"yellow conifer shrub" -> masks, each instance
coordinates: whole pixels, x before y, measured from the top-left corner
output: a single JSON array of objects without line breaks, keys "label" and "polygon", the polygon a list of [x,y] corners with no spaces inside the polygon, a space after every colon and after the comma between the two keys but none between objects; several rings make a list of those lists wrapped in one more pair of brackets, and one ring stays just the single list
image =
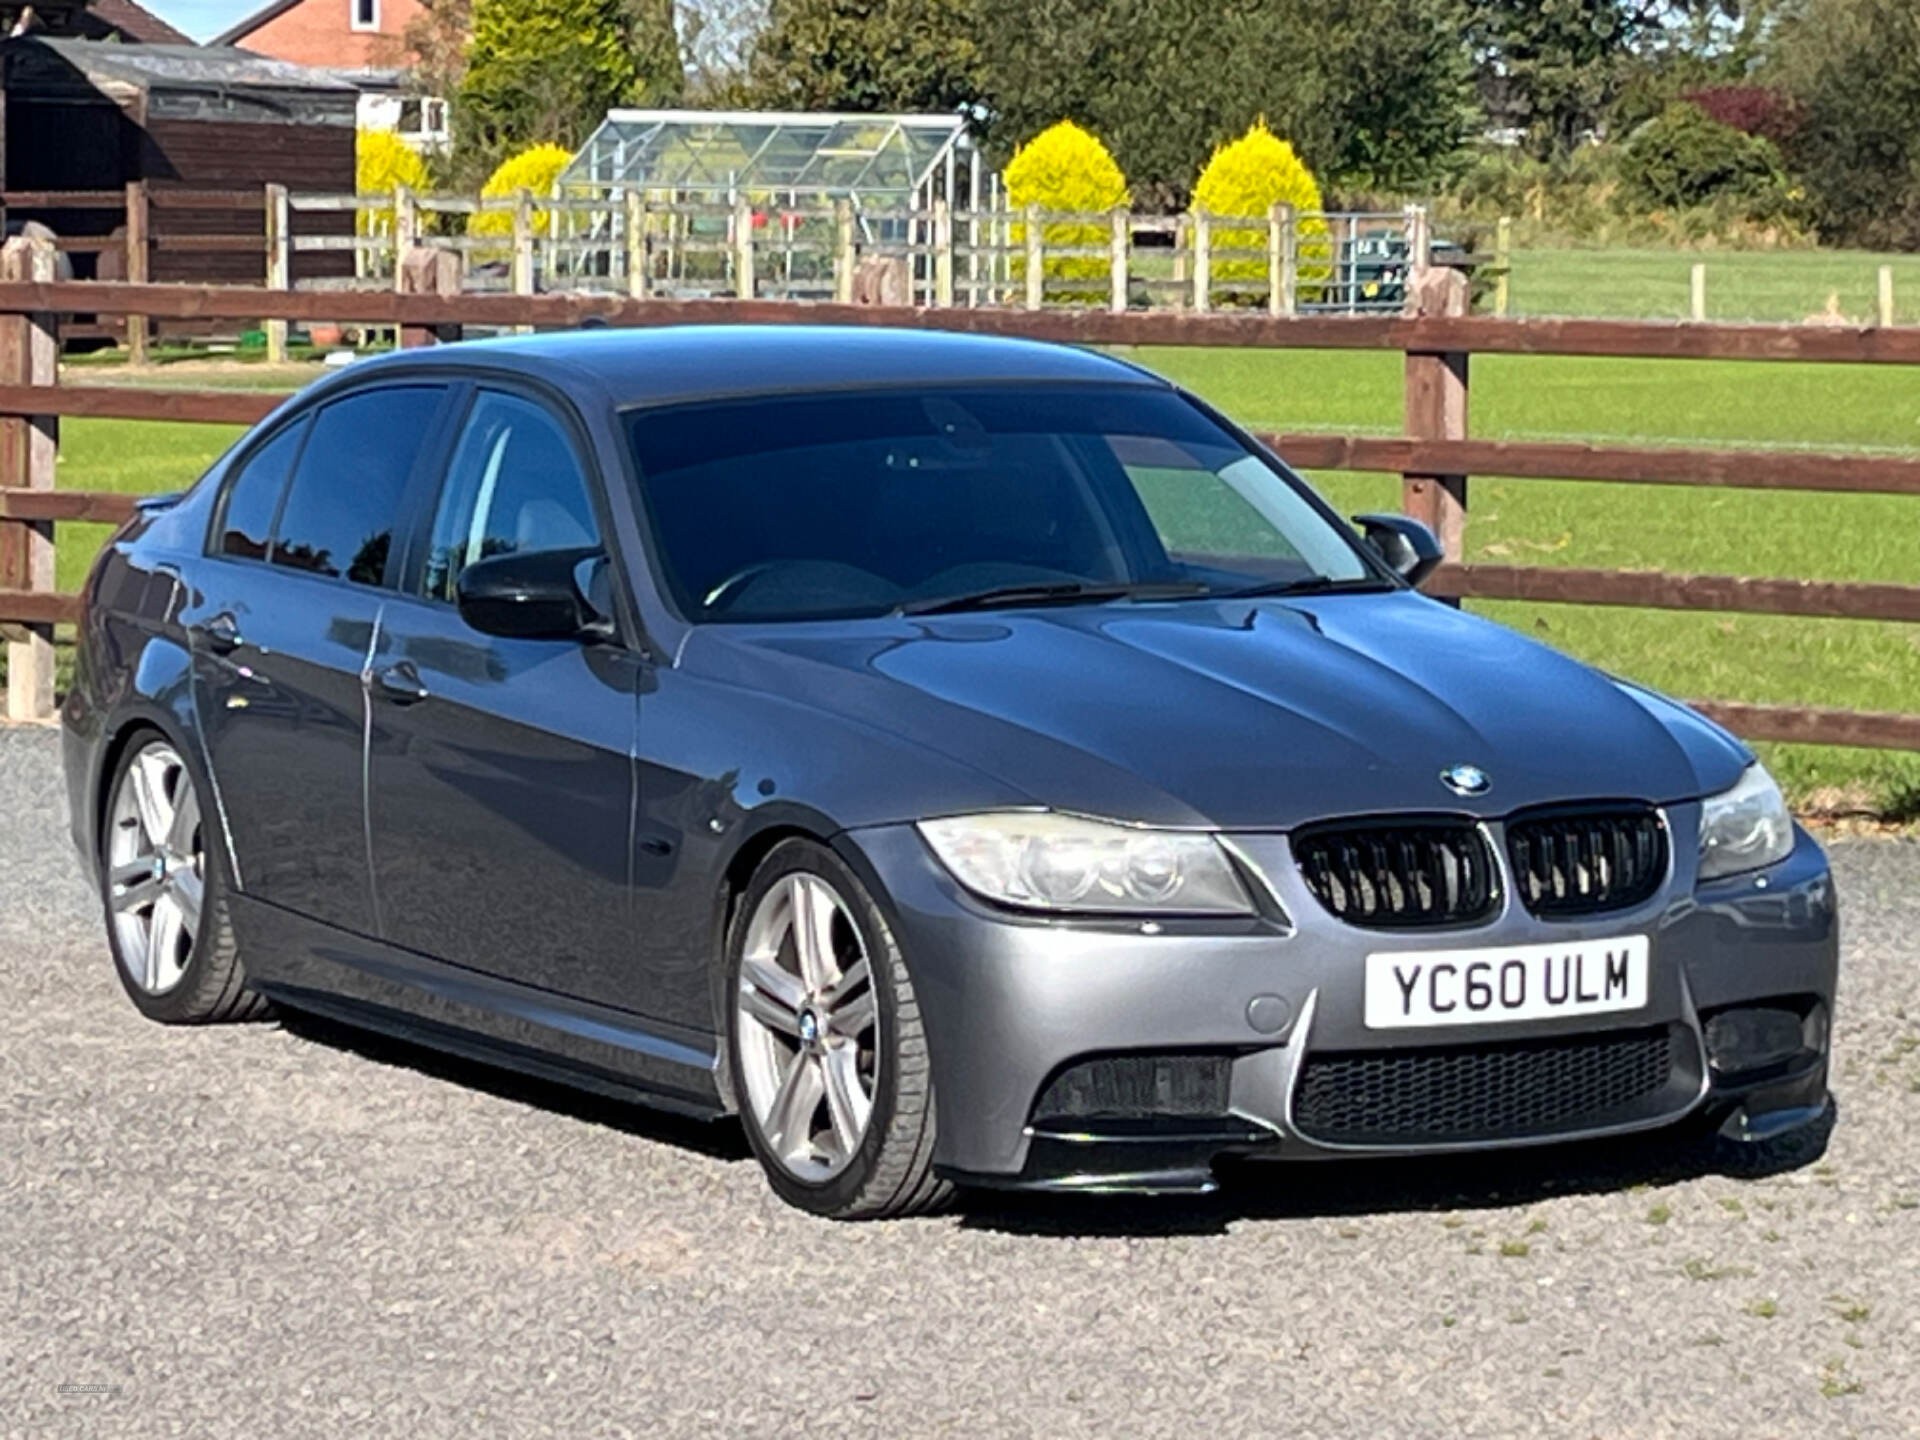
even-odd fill
[{"label": "yellow conifer shrub", "polygon": [[[484,199],[511,197],[524,188],[536,199],[548,199],[559,176],[573,157],[564,147],[550,143],[534,145],[504,160],[493,172],[483,186],[481,194]],[[467,234],[511,236],[514,218],[509,210],[477,212],[468,218]],[[543,234],[551,222],[548,209],[536,207],[532,214],[535,234]]]},{"label": "yellow conifer shrub", "polygon": [[[1019,148],[1003,174],[1010,206],[1018,214],[1034,203],[1044,211],[1101,212],[1130,203],[1124,175],[1100,139],[1072,122],[1063,119]],[[1103,246],[1111,234],[1108,226],[1091,221],[1042,221],[1042,237],[1045,248]],[[1106,281],[1110,274],[1110,260],[1097,256],[1062,256],[1042,258],[1046,277]],[[1014,277],[1024,279],[1025,223],[1017,222],[1012,227]],[[1091,288],[1053,297],[1070,300],[1101,301],[1106,292]]]},{"label": "yellow conifer shrub", "polygon": [[1260,254],[1215,259],[1211,274],[1220,280],[1264,282],[1269,275],[1265,252],[1268,240],[1267,221],[1274,204],[1290,204],[1301,219],[1296,220],[1298,293],[1301,299],[1317,299],[1332,273],[1333,250],[1318,183],[1287,141],[1274,136],[1263,118],[1238,139],[1217,147],[1194,188],[1192,207],[1213,217],[1259,219],[1259,229],[1212,228],[1212,251],[1256,251]]},{"label": "yellow conifer shrub", "polygon": [[[390,131],[360,129],[356,134],[356,192],[362,195],[391,197],[398,185],[421,191],[428,186],[428,174],[422,157]],[[369,206],[356,210],[356,228],[361,235],[392,234],[395,213],[392,203],[383,207]]]}]

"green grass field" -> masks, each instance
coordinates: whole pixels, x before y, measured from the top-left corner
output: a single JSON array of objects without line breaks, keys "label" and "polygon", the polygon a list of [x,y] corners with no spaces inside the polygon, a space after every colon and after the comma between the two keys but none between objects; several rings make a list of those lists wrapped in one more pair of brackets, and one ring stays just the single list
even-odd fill
[{"label": "green grass field", "polygon": [[1513,252],[1510,309],[1514,315],[1683,319],[1691,314],[1690,270],[1695,262],[1705,263],[1708,320],[1798,322],[1827,312],[1830,301],[1840,314],[1857,323],[1872,323],[1877,313],[1877,272],[1882,263],[1894,268],[1895,318],[1899,323],[1920,323],[1920,256],[1829,250],[1553,249],[1519,249]]},{"label": "green grass field", "polygon": [[[1914,541],[1920,502],[1897,497],[1808,495],[1474,478],[1466,545],[1471,560],[1854,580],[1912,581],[1920,571]],[[1474,361],[1471,427],[1476,436],[1850,449],[1920,453],[1920,377],[1893,368],[1489,356]],[[1607,668],[1682,696],[1920,711],[1920,626],[1489,602],[1474,608]],[[1185,383],[1255,428],[1395,433],[1400,429],[1401,359],[1395,354],[1140,349],[1132,357]],[[236,436],[233,427],[71,421],[63,433],[61,485],[148,493],[187,484]],[[1815,747],[1767,747],[1767,758],[1800,800],[1909,817],[1920,812],[1920,756]],[[1398,477],[1323,473],[1314,480],[1345,511],[1397,506]],[[101,536],[101,526],[61,527],[60,585],[76,587]],[[259,385],[265,377],[240,371],[216,377],[219,383]],[[172,383],[215,383],[199,374]]]}]

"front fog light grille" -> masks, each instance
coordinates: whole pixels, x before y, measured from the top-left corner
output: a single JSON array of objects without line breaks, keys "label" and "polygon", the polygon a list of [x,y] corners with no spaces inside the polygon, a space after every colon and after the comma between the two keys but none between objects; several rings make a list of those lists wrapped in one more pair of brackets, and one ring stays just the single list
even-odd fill
[{"label": "front fog light grille", "polygon": [[1499,906],[1493,853],[1479,827],[1470,821],[1437,819],[1379,822],[1308,828],[1294,834],[1291,848],[1304,880],[1322,906],[1343,923],[1370,928],[1419,928],[1469,925],[1490,919]]},{"label": "front fog light grille", "polygon": [[1230,1056],[1206,1054],[1131,1054],[1076,1061],[1056,1073],[1044,1089],[1033,1109],[1032,1123],[1070,1121],[1219,1117],[1228,1113],[1231,1070]]}]

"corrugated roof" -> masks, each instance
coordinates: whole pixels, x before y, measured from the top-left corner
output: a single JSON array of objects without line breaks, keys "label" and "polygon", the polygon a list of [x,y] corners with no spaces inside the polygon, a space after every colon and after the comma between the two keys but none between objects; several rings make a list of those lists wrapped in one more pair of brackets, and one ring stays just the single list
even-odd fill
[{"label": "corrugated roof", "polygon": [[201,47],[190,44],[153,45],[93,42],[67,37],[30,36],[10,43],[38,45],[53,53],[94,82],[115,82],[142,87],[177,85],[212,88],[291,90],[355,93],[356,87],[321,70],[256,55],[234,47]]}]

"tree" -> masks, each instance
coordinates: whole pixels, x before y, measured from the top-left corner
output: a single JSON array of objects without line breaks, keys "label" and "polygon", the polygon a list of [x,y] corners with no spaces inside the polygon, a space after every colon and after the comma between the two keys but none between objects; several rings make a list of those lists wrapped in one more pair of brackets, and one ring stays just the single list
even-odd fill
[{"label": "tree", "polygon": [[1920,13],[1910,0],[1805,0],[1804,6],[1785,20],[1778,33],[1770,77],[1778,80],[1798,99],[1803,111],[1787,145],[1788,156],[1807,191],[1816,224],[1825,240],[1875,248],[1920,246],[1920,66]]},{"label": "tree", "polygon": [[980,99],[983,81],[979,41],[981,0],[771,0],[766,27],[753,48],[748,87],[752,99],[766,106],[868,112],[949,112]]},{"label": "tree", "polygon": [[528,142],[552,142],[575,148],[612,106],[641,102],[672,103],[684,88],[670,0],[473,0],[471,42],[455,96],[454,122],[459,145],[492,157]]},{"label": "tree", "polygon": [[1601,130],[1624,102],[1628,124],[1658,113],[1685,88],[1736,78],[1751,58],[1779,0],[1472,0],[1466,35],[1480,64],[1483,85],[1527,131],[1530,149],[1542,160],[1567,154],[1590,131]]},{"label": "tree", "polygon": [[990,144],[1000,154],[1065,115],[1105,136],[1139,196],[1158,204],[1180,205],[1212,148],[1239,135],[1262,116],[1291,139],[1311,167],[1338,185],[1412,187],[1431,181],[1459,151],[1471,118],[1470,61],[1461,38],[1462,10],[1451,0],[998,0],[979,0]]}]

